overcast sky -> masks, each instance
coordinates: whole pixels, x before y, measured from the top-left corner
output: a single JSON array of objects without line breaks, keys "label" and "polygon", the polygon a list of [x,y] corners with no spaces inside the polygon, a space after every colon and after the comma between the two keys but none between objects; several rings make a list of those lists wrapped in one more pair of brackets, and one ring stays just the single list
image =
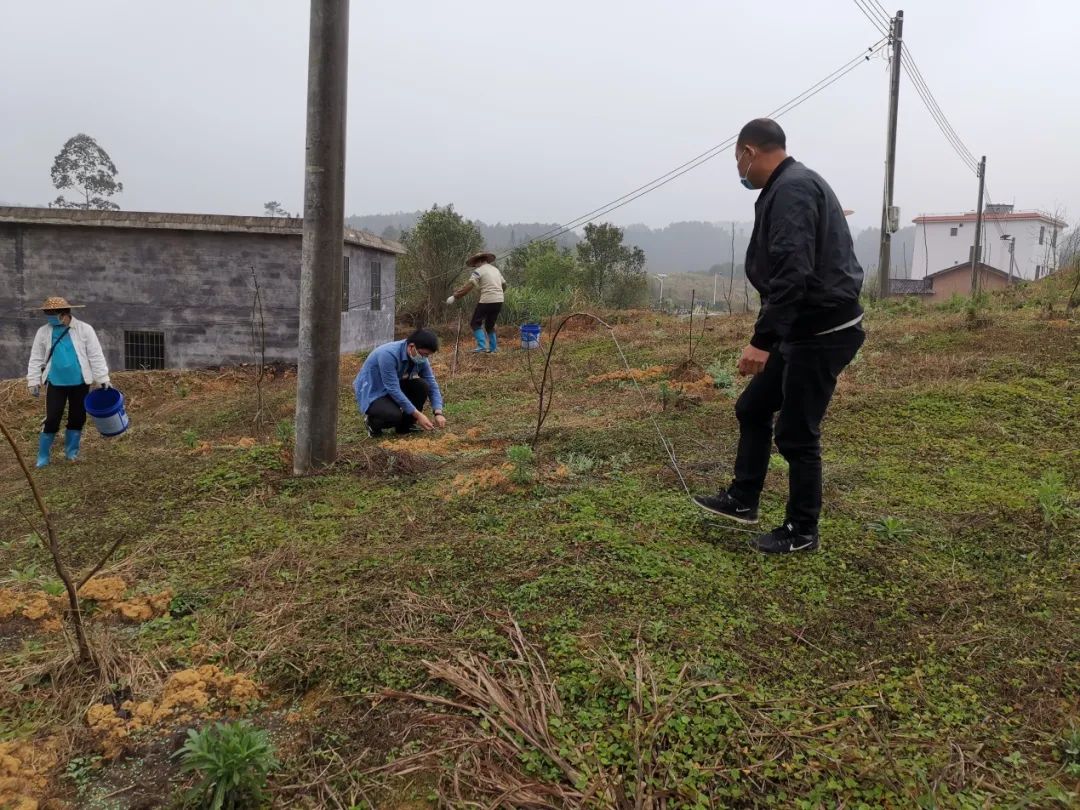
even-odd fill
[{"label": "overcast sky", "polygon": [[[351,20],[346,212],[385,213],[453,202],[464,215],[489,221],[567,221],[631,190],[732,135],[747,119],[766,113],[825,76],[881,37],[850,0],[738,3],[713,0],[553,0],[532,3],[484,0],[352,0]],[[47,0],[0,0],[0,201],[41,205],[56,197],[48,171],[64,140],[78,132],[90,133],[112,155],[127,190],[117,199],[123,209],[256,214],[270,198],[301,211],[309,7],[305,0]],[[992,0],[907,0],[905,40],[941,106],[973,153],[989,155],[988,183],[994,199],[1024,208],[1067,209],[1071,225],[1080,215],[1080,121],[1074,53],[1080,10],[1075,0],[1046,0],[1028,5]],[[888,64],[875,58],[782,119],[791,153],[827,177],[858,225],[877,224],[880,217]],[[896,192],[905,225],[917,213],[973,209],[978,185],[943,139],[906,79],[902,82]],[[739,187],[730,152],[608,217],[619,224],[752,218],[753,194]]]}]

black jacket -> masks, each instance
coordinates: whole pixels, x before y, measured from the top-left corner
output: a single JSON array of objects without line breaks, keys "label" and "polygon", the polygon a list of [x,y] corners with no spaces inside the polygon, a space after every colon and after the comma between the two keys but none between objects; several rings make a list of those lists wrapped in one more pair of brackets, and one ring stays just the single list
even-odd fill
[{"label": "black jacket", "polygon": [[780,341],[806,338],[853,320],[862,314],[859,298],[864,273],[855,256],[853,242],[841,205],[832,190],[821,176],[789,157],[776,168],[755,203],[755,222],[745,261],[746,277],[761,296],[761,307],[751,342],[757,349],[772,350]]}]

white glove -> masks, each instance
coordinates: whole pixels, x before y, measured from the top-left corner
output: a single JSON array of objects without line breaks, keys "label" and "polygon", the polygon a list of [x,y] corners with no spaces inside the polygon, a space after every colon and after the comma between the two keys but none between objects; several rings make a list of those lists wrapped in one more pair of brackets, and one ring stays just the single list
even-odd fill
[{"label": "white glove", "polygon": [[29,387],[30,394],[35,398],[39,397],[40,393],[40,386],[33,386]]},{"label": "white glove", "polygon": [[446,301],[446,305],[451,305],[455,303],[456,299],[455,295],[451,295]]}]

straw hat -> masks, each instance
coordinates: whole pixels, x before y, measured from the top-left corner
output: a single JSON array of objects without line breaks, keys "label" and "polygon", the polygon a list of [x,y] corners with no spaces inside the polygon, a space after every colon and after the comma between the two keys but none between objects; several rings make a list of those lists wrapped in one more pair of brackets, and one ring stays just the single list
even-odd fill
[{"label": "straw hat", "polygon": [[81,308],[85,308],[85,305],[71,305],[65,298],[58,296],[50,296],[44,302],[38,309],[45,311]]},{"label": "straw hat", "polygon": [[497,259],[496,255],[490,252],[480,252],[469,258],[466,263],[468,267],[475,267],[481,264],[493,262]]}]

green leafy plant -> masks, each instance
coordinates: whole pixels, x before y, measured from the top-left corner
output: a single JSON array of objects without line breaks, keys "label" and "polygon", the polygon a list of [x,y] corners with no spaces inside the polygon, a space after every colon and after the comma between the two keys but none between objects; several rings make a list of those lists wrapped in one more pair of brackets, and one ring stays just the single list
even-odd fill
[{"label": "green leafy plant", "polygon": [[1044,522],[1049,526],[1056,527],[1060,519],[1065,515],[1068,506],[1065,480],[1061,473],[1052,469],[1046,471],[1042,476],[1036,486],[1036,497],[1043,515]]},{"label": "green leafy plant", "polygon": [[514,466],[509,478],[516,484],[526,484],[531,482],[533,477],[532,465],[535,459],[534,453],[531,447],[522,445],[508,447],[507,455]]},{"label": "green leafy plant", "polygon": [[239,808],[255,806],[264,801],[267,776],[278,764],[266,731],[254,728],[247,720],[230,723],[217,723],[201,730],[189,729],[186,744],[174,755],[181,759],[181,770],[186,773],[198,773],[202,779],[192,790],[192,798],[208,810],[235,810]]},{"label": "green leafy plant", "polygon": [[597,459],[592,456],[585,453],[579,453],[571,452],[557,459],[564,465],[575,475],[585,475],[595,470],[599,463]]},{"label": "green leafy plant", "polygon": [[17,583],[28,585],[36,584],[41,574],[40,570],[36,564],[28,564],[25,568],[19,569],[9,569],[9,575],[11,580]]},{"label": "green leafy plant", "polygon": [[280,420],[276,426],[276,435],[279,442],[283,444],[288,444],[293,441],[295,434],[295,428],[293,422],[289,420]]},{"label": "green leafy plant", "polygon": [[887,516],[867,524],[867,528],[880,540],[889,542],[893,542],[905,539],[914,534],[913,529],[907,527],[902,520],[891,516]]},{"label": "green leafy plant", "polygon": [[198,443],[198,434],[193,429],[188,429],[183,432],[182,437],[182,441],[187,448],[194,449]]},{"label": "green leafy plant", "polygon": [[1064,735],[1058,744],[1058,752],[1067,774],[1072,777],[1080,777],[1080,729],[1072,729]]},{"label": "green leafy plant", "polygon": [[735,382],[735,378],[732,372],[730,362],[724,359],[718,359],[708,367],[707,372],[712,378],[713,382],[715,388],[727,391],[733,389]]}]

